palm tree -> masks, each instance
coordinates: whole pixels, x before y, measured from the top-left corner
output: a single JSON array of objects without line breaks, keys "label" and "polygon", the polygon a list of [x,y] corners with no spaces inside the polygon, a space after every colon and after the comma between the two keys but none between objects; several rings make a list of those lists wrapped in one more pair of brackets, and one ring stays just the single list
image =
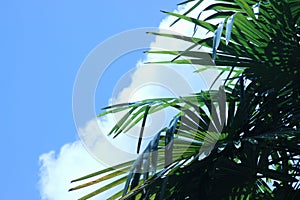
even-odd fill
[{"label": "palm tree", "polygon": [[[199,65],[199,71],[212,67],[218,69],[221,77],[225,77],[223,86],[219,90],[203,91],[186,97],[151,99],[132,103],[108,106],[101,115],[123,111],[128,111],[112,130],[110,134],[118,135],[139,121],[144,125],[149,114],[168,107],[178,109],[178,113],[166,128],[159,132],[135,161],[129,162],[85,176],[74,181],[82,181],[90,177],[103,176],[92,182],[88,182],[71,189],[74,190],[97,183],[103,180],[114,178],[111,183],[82,198],[86,199],[124,183],[124,188],[109,199],[135,199],[300,199],[300,95],[300,23],[300,2],[296,0],[273,0],[259,1],[249,0],[203,1],[188,0],[180,4],[195,3],[189,10],[183,14],[164,12],[178,18],[172,25],[181,20],[188,20],[196,29],[200,27],[208,32],[201,38],[159,33],[149,33],[165,37],[170,37],[193,43],[187,50],[153,51],[147,53],[154,53],[174,55],[174,59],[170,61],[161,61],[157,63],[170,63]],[[199,47],[210,48],[210,54],[215,65],[205,63],[202,58],[203,53]],[[201,5],[202,11],[197,18],[189,17],[189,13]],[[213,11],[208,15],[204,15],[208,11]],[[144,127],[142,127],[140,135],[142,136]]]}]

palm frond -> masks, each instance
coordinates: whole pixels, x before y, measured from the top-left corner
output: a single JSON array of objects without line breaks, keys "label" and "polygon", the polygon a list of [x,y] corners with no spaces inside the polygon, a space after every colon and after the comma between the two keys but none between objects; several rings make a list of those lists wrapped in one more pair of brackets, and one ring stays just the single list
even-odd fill
[{"label": "palm frond", "polygon": [[[99,117],[111,113],[126,112],[109,133],[115,136],[127,131],[141,121],[142,126],[137,147],[139,151],[147,116],[166,108],[174,108],[179,112],[167,126],[157,133],[135,161],[97,172],[76,180],[80,181],[100,175],[101,177],[73,188],[78,189],[114,177],[111,183],[84,197],[85,199],[111,188],[124,184],[124,189],[112,196],[112,198],[131,199],[256,199],[300,199],[300,153],[299,149],[300,143],[300,71],[299,67],[300,55],[300,4],[298,0],[266,1],[240,0],[199,1],[187,0],[180,4],[192,3],[192,7],[182,14],[162,11],[177,18],[171,25],[175,24],[180,20],[187,20],[196,29],[201,26],[205,33],[201,38],[164,33],[148,33],[163,37],[168,37],[190,43],[190,47],[186,49],[171,49],[167,51],[150,51],[145,53],[169,55],[175,56],[173,60],[153,62],[164,64],[191,64],[199,66],[197,73],[213,67],[228,76],[220,90],[202,91],[185,97],[148,99],[143,101],[107,106]],[[197,18],[188,15],[200,6],[201,10]],[[202,17],[207,11],[211,12],[208,16]],[[124,173],[130,173],[127,177],[123,178]]]}]

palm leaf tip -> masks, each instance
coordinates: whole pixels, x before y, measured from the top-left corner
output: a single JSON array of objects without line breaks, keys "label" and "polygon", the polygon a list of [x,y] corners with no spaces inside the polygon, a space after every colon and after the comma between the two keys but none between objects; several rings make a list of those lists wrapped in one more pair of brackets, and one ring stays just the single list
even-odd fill
[{"label": "palm leaf tip", "polygon": [[234,21],[234,18],[235,14],[234,14],[227,19],[226,28],[226,45],[228,45],[231,37],[231,33]]},{"label": "palm leaf tip", "polygon": [[225,19],[219,23],[217,30],[215,30],[214,35],[212,48],[213,52],[212,53],[212,58],[214,62],[216,58],[217,50],[219,46],[221,39],[223,29],[225,21]]},{"label": "palm leaf tip", "polygon": [[148,105],[147,106],[145,110],[143,119],[141,128],[139,137],[138,142],[137,149],[137,153],[141,152],[140,151],[141,143],[142,143],[142,139],[145,127],[148,114],[149,111],[151,107],[152,106]]}]

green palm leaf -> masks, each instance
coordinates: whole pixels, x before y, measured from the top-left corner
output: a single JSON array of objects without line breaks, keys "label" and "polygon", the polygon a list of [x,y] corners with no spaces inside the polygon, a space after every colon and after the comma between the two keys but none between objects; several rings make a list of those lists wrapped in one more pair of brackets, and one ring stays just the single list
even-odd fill
[{"label": "green palm leaf", "polygon": [[[100,175],[101,177],[73,188],[78,189],[111,178],[111,183],[84,197],[85,199],[124,183],[124,189],[110,198],[136,199],[299,199],[300,155],[300,88],[300,70],[299,66],[300,56],[300,3],[296,0],[268,1],[234,0],[210,2],[197,1],[183,14],[162,11],[177,18],[171,25],[182,19],[190,22],[192,26],[205,28],[207,32],[200,38],[164,33],[148,33],[163,37],[168,37],[190,43],[190,47],[186,49],[172,49],[165,51],[148,51],[149,54],[173,55],[173,60],[152,62],[158,64],[191,64],[200,66],[196,73],[212,67],[220,71],[221,76],[227,75],[223,88],[218,91],[204,91],[184,97],[176,98],[160,98],[109,106],[98,116],[104,116],[110,113],[126,112],[109,133],[115,136],[127,131],[142,120],[142,126],[137,148],[139,152],[147,116],[166,108],[176,108],[178,113],[171,122],[156,135],[135,161],[97,172],[76,180],[80,181]],[[202,10],[197,18],[190,17],[189,14],[201,5]],[[212,12],[202,20],[201,15],[208,11]],[[193,0],[188,0],[179,4],[193,3]],[[128,177],[123,177],[123,173],[129,173]],[[200,47],[206,47],[205,51]]]}]

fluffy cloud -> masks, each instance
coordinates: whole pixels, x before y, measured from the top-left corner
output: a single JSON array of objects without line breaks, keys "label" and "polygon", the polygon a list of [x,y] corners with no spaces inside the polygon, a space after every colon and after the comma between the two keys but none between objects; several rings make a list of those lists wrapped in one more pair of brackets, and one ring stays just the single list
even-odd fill
[{"label": "fluffy cloud", "polygon": [[[131,159],[136,156],[132,153],[135,151],[137,134],[139,127],[134,128],[131,133],[122,137],[118,138],[112,143],[105,133],[115,124],[117,116],[104,118],[100,121],[96,120],[92,120],[83,127],[78,130],[87,148],[94,155],[98,155],[109,156],[106,158],[100,156],[100,160],[105,162],[101,163],[91,156],[79,141],[69,144],[64,145],[58,154],[53,151],[40,156],[40,189],[42,200],[67,200],[75,199],[82,196],[95,189],[95,185],[86,189],[73,192],[67,192],[70,187],[70,180],[82,176],[100,169],[115,162],[116,163],[124,158],[124,150],[126,153],[125,160]],[[186,95],[204,88],[211,83],[207,80],[203,80],[199,74],[192,73],[196,69],[192,66],[185,65],[179,66],[153,65],[144,65],[143,62],[138,62],[136,70],[124,79],[130,79],[131,84],[127,87],[122,89],[111,101],[111,103],[127,102],[156,97],[165,97]],[[193,34],[194,27],[189,23],[182,20],[171,28],[168,26],[176,19],[173,17],[166,17],[161,23],[159,27],[162,31],[171,30],[189,36]],[[151,44],[151,49],[156,50],[168,49],[181,50],[187,48],[189,44],[180,42],[177,40],[157,37],[156,41]],[[149,119],[147,124],[149,133],[148,138],[169,120],[169,113],[163,112],[152,116],[154,120]],[[172,56],[161,56],[149,54],[145,61],[170,60]],[[111,154],[107,154],[107,149],[115,149],[110,151],[117,155],[115,161],[111,161]],[[182,13],[190,7],[190,5],[183,7],[179,7],[176,12]],[[212,81],[216,74],[208,74]],[[195,10],[192,15],[197,16],[199,11]],[[125,146],[127,150],[119,148]],[[104,161],[109,159],[109,163]],[[98,195],[97,199],[102,199]]]},{"label": "fluffy cloud", "polygon": [[79,140],[75,142],[70,144],[66,144],[61,148],[60,152],[56,155],[54,151],[41,155],[39,159],[41,164],[40,173],[40,186],[41,198],[44,200],[66,200],[77,199],[80,197],[86,195],[90,191],[96,187],[92,187],[90,188],[72,192],[68,192],[71,186],[70,181],[82,176],[86,175],[92,172],[100,170],[103,166],[95,159],[89,154],[83,146]]},{"label": "fluffy cloud", "polygon": [[[118,81],[120,84],[130,82],[130,85],[122,89],[119,88],[115,91],[122,91],[116,95],[118,97],[112,99],[111,103],[119,103],[137,101],[147,98],[160,97],[175,97],[188,95],[194,92],[197,92],[202,89],[208,88],[217,75],[214,70],[209,70],[200,74],[193,72],[200,67],[199,66],[187,65],[175,65],[169,64],[165,65],[161,64],[143,64],[148,62],[163,61],[169,61],[173,59],[174,55],[151,54],[147,54],[146,59],[138,62],[135,70],[122,77],[123,80]],[[177,18],[172,16],[168,16],[160,23],[159,28],[160,32],[165,33],[189,36],[194,35],[194,28],[193,24],[185,20],[180,20],[171,27],[170,26]],[[193,43],[180,40],[174,38],[162,37],[156,37],[155,41],[150,45],[150,49],[154,51],[168,50],[181,51],[190,47]],[[174,12],[182,14],[191,8],[194,3],[190,3],[185,6],[180,6]],[[200,14],[200,6],[192,11],[189,15],[195,18]],[[198,28],[194,37],[203,37],[205,33],[204,29]],[[211,58],[208,54],[204,59],[205,59],[213,65]],[[193,51],[199,51],[198,47],[194,47]]]}]

